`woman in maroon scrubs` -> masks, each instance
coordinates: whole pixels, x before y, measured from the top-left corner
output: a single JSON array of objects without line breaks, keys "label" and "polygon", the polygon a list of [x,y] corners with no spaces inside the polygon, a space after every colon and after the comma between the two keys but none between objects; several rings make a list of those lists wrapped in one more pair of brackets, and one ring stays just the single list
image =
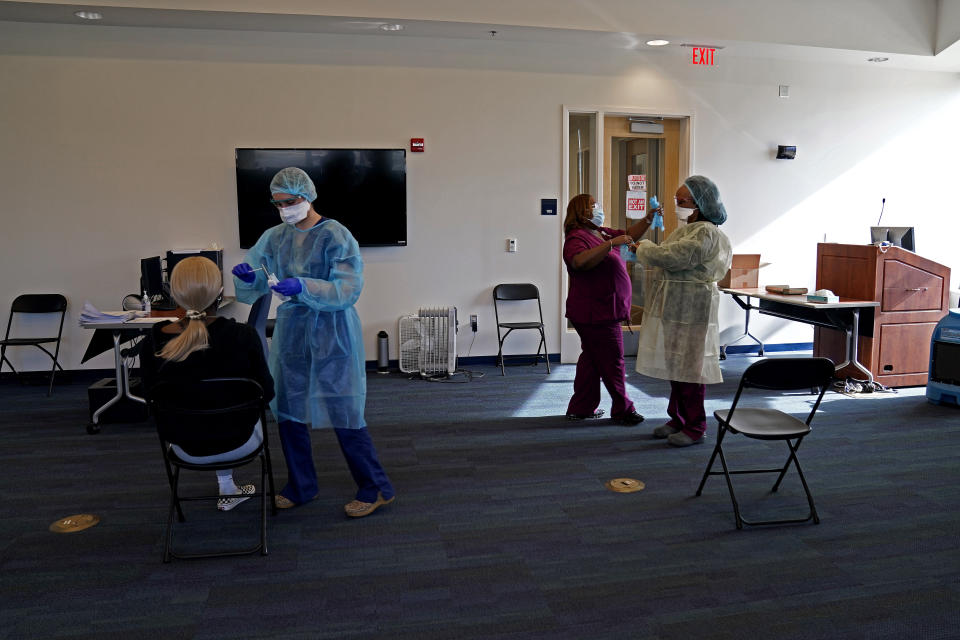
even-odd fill
[{"label": "woman in maroon scrubs", "polygon": [[573,395],[567,407],[567,419],[576,420],[601,417],[604,411],[599,409],[601,380],[612,398],[611,417],[614,423],[631,426],[644,421],[626,394],[621,323],[629,318],[632,288],[624,262],[620,255],[619,246],[632,243],[644,233],[651,224],[645,217],[625,231],[602,227],[604,213],[590,194],[579,194],[569,202],[564,222],[565,238],[562,255],[569,274],[569,291],[566,303],[566,315],[579,335],[582,351],[577,364]]}]

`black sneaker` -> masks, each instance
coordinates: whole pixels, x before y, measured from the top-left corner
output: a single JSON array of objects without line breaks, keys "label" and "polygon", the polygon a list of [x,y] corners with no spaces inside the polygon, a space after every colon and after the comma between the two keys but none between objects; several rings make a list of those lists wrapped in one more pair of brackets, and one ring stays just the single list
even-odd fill
[{"label": "black sneaker", "polygon": [[589,419],[596,419],[602,417],[606,412],[602,409],[596,409],[592,415],[581,415],[570,413],[566,414],[566,419],[573,421],[577,421]]},{"label": "black sneaker", "polygon": [[616,424],[627,426],[634,426],[644,421],[644,417],[633,409],[629,411],[621,414],[619,414],[611,417],[611,420]]}]

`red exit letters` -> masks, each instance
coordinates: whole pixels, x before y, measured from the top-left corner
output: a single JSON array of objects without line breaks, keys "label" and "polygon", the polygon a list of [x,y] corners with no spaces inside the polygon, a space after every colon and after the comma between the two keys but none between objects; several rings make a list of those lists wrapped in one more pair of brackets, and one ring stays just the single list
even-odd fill
[{"label": "red exit letters", "polygon": [[705,47],[692,47],[692,64],[697,65],[706,65],[710,66],[714,65],[714,56],[716,49]]}]

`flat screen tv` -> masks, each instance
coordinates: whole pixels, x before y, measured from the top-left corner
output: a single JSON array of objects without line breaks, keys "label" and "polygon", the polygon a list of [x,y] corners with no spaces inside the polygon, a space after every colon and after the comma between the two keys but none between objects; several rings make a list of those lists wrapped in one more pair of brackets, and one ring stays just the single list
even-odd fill
[{"label": "flat screen tv", "polygon": [[266,229],[281,223],[277,210],[271,203],[269,184],[274,175],[283,168],[293,166],[303,169],[313,179],[318,195],[313,207],[322,215],[338,221],[348,228],[361,246],[405,246],[407,242],[406,223],[406,186],[405,149],[270,149],[236,148],[236,168],[240,246],[245,249],[252,247]]}]

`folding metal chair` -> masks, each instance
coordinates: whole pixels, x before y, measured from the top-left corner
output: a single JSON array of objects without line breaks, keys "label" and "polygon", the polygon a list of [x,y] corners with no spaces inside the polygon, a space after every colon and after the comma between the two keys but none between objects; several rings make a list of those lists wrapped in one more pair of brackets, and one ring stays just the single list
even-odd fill
[{"label": "folding metal chair", "polygon": [[[274,516],[276,514],[274,481],[270,456],[263,390],[255,380],[242,378],[220,378],[184,383],[160,383],[150,390],[148,400],[155,419],[171,492],[163,555],[163,562],[169,562],[171,558],[195,558],[233,556],[259,552],[267,556],[266,531],[266,512],[268,496]],[[172,539],[175,512],[180,522],[185,520],[181,503],[188,501],[216,501],[221,495],[181,496],[179,492],[180,469],[208,471],[236,468],[260,459],[260,487],[251,497],[260,497],[260,539],[257,545],[245,548],[206,553],[176,553],[173,549]],[[258,419],[261,425],[263,437],[261,445],[243,458],[213,463],[189,462],[178,456],[171,446],[175,444],[188,453],[201,457],[192,451],[228,452],[239,447],[252,436]]]},{"label": "folding metal chair", "polygon": [[[544,326],[539,291],[535,284],[527,283],[516,283],[514,284],[500,284],[494,287],[493,295],[498,336],[498,352],[497,361],[500,366],[502,375],[505,375],[505,357],[502,352],[504,342],[507,336],[514,331],[527,329],[539,331],[540,337],[537,353],[532,364],[538,364],[540,355],[540,351],[542,347],[547,371],[550,372],[549,357],[545,340]],[[500,322],[498,304],[507,301],[531,301],[536,300],[539,321],[512,322]],[[501,334],[501,329],[506,329],[505,333]]]},{"label": "folding metal chair", "polygon": [[[721,475],[725,477],[733,506],[737,529],[742,529],[743,524],[758,525],[798,523],[810,520],[820,523],[812,496],[796,455],[802,441],[811,431],[810,424],[834,376],[834,363],[828,358],[775,358],[761,360],[749,366],[743,374],[731,408],[713,412],[718,424],[717,441],[696,493],[699,497],[709,475]],[[779,474],[770,492],[776,492],[791,464],[796,468],[809,505],[809,512],[805,518],[758,521],[748,521],[742,517],[730,475],[765,473]],[[725,436],[729,434],[741,434],[749,438],[772,441],[779,440],[785,441],[789,449],[789,455],[782,468],[730,470],[722,448]],[[816,390],[816,399],[805,421],[777,409],[765,408],[739,407],[744,389],[755,389],[779,391]],[[720,459],[723,471],[712,471],[714,460]]]},{"label": "folding metal chair", "polygon": [[[5,354],[8,346],[35,346],[48,355],[53,362],[48,389],[48,398],[52,393],[56,369],[64,370],[58,361],[58,357],[67,302],[66,298],[60,294],[23,294],[14,299],[12,303],[4,340],[0,341],[0,369],[5,361],[19,379],[19,374]],[[10,334],[15,314],[56,314],[60,314],[58,333],[55,337],[47,337],[11,338]],[[52,354],[43,345],[55,342],[55,350]]]},{"label": "folding metal chair", "polygon": [[267,358],[269,351],[267,338],[272,336],[272,326],[268,326],[269,321],[267,317],[271,306],[272,293],[268,292],[257,299],[251,306],[248,317],[247,323],[256,330],[260,338],[263,349],[264,357]]}]

